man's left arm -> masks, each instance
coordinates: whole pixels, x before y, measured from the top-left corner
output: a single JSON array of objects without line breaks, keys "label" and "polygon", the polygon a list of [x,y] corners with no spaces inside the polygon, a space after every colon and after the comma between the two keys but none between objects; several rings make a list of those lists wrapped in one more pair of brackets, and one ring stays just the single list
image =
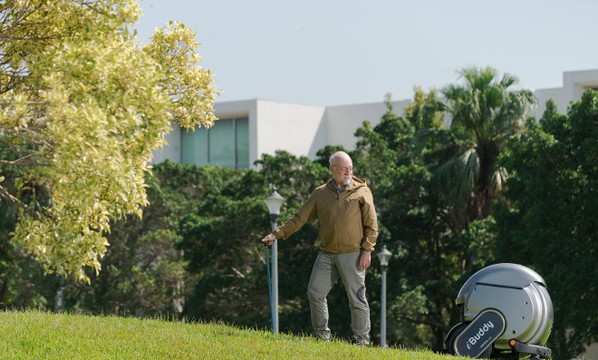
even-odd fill
[{"label": "man's left arm", "polygon": [[361,245],[361,253],[359,261],[359,266],[360,270],[366,270],[371,264],[371,254],[374,250],[378,234],[377,214],[376,213],[372,194],[369,188],[365,188],[364,201],[361,207],[361,212],[363,228],[363,237]]}]

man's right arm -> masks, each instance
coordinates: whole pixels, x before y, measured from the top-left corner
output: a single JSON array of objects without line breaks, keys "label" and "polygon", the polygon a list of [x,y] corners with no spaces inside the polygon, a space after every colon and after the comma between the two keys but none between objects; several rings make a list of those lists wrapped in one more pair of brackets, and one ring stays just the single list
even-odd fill
[{"label": "man's right arm", "polygon": [[261,241],[266,245],[271,245],[277,238],[287,238],[297,231],[306,223],[315,217],[316,213],[316,206],[315,191],[307,201],[301,208],[301,209],[282,225],[277,227],[273,232],[265,236]]}]

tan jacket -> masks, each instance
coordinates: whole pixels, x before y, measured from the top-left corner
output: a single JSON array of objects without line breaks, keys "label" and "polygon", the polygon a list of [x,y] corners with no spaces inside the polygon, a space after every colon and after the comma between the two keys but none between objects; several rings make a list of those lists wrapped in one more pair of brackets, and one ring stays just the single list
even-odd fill
[{"label": "tan jacket", "polygon": [[362,250],[373,252],[378,234],[377,216],[375,211],[372,193],[363,180],[353,177],[351,184],[347,186],[345,190],[339,193],[331,180],[315,189],[308,200],[296,214],[273,232],[277,239],[288,238],[305,224],[314,218],[318,218],[319,224],[319,236],[322,243],[321,250],[326,253],[339,254],[354,252],[358,252]]}]

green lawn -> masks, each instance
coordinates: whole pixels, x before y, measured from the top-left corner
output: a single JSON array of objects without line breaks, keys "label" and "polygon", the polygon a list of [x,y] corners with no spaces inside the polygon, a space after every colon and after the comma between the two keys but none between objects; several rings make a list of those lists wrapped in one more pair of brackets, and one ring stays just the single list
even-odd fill
[{"label": "green lawn", "polygon": [[156,320],[144,320],[111,316],[101,317],[48,313],[31,311],[23,312],[0,312],[0,359],[191,359],[371,359],[399,359],[424,360],[457,359],[451,356],[445,356],[423,351],[410,351],[394,348],[358,347],[341,341],[323,342],[307,337],[284,335],[274,335],[269,332],[249,330],[218,324],[193,324]]}]

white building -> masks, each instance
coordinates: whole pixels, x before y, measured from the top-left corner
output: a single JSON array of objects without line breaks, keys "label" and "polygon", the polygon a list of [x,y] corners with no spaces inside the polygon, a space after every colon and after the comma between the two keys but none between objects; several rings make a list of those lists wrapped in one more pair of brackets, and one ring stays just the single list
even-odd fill
[{"label": "white building", "polygon": [[557,105],[559,112],[566,113],[568,107],[572,100],[579,100],[585,90],[590,89],[598,90],[598,69],[592,70],[571,71],[563,73],[563,86],[558,88],[537,89],[534,93],[537,100],[538,108],[534,110],[534,114],[538,119],[541,115],[545,108],[545,104],[548,99],[552,99]]},{"label": "white building", "polygon": [[[219,119],[211,129],[200,128],[193,132],[175,127],[166,139],[169,144],[155,153],[154,162],[158,163],[168,159],[173,161],[200,165],[211,164],[236,168],[248,168],[264,154],[273,154],[277,150],[285,150],[295,155],[315,158],[317,151],[327,145],[341,145],[349,150],[354,149],[356,140],[353,133],[368,119],[375,127],[380,121],[382,116],[387,110],[385,102],[322,107],[258,99],[215,103],[215,112]],[[569,102],[580,99],[582,92],[589,88],[598,90],[598,69],[592,70],[563,72],[563,87],[536,90],[537,106],[530,111],[538,119],[544,110],[546,101],[552,97],[561,113],[566,113]],[[393,110],[401,115],[404,107],[410,103],[411,99],[393,102]]]}]

